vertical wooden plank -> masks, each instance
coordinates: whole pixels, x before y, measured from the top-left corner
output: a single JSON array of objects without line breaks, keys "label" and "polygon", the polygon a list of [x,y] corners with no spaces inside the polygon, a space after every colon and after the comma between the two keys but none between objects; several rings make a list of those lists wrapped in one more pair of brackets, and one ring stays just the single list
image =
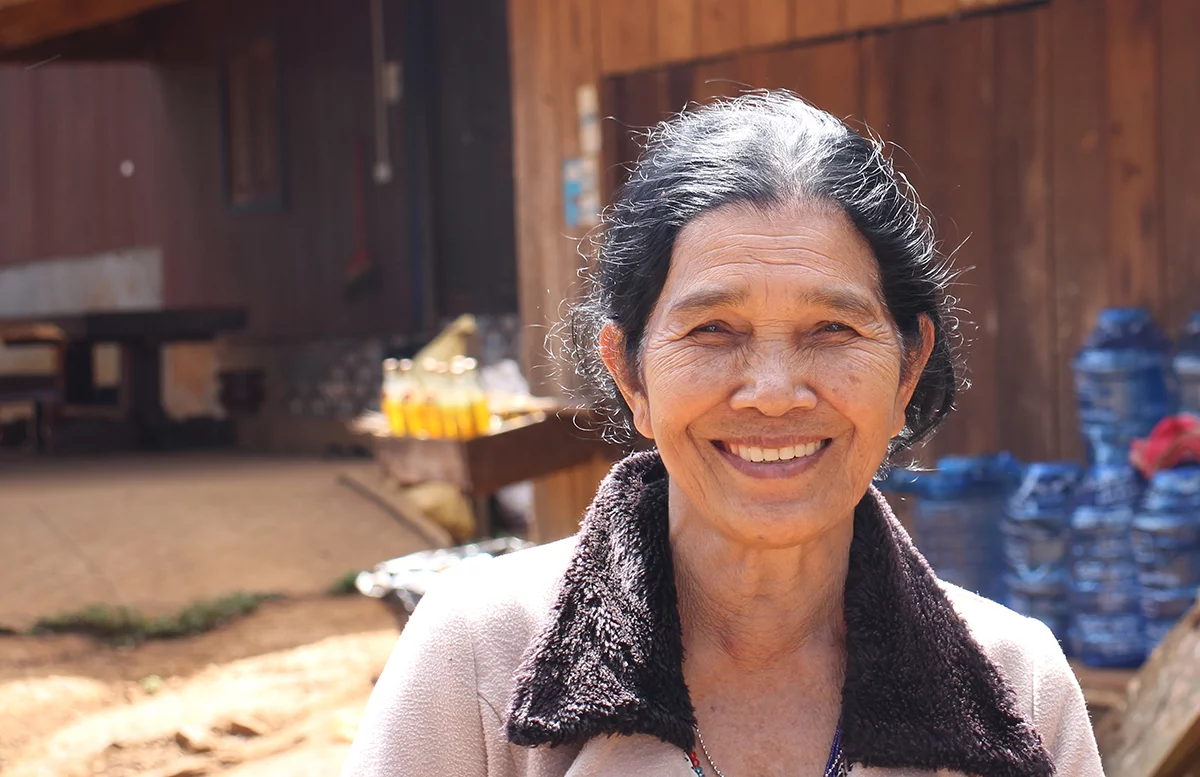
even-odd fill
[{"label": "vertical wooden plank", "polygon": [[0,133],[0,206],[3,210],[0,220],[0,264],[28,261],[34,256],[34,233],[36,205],[43,183],[35,169],[35,144],[39,142],[33,129],[39,125],[43,102],[38,99],[33,76],[36,72],[13,66],[5,68],[0,76],[0,97],[11,110],[5,110]]},{"label": "vertical wooden plank", "polygon": [[889,87],[889,77],[896,67],[894,53],[894,34],[889,32],[867,34],[860,39],[860,117],[868,129],[887,141],[891,136],[892,98],[894,94]]},{"label": "vertical wooden plank", "polygon": [[956,0],[899,0],[899,19],[909,21],[920,19],[948,15],[956,9]]},{"label": "vertical wooden plank", "polygon": [[787,88],[781,83],[777,82],[776,75],[773,71],[773,61],[783,52],[779,50],[759,51],[746,51],[737,57],[740,77],[747,87],[753,89],[768,89]]},{"label": "vertical wooden plank", "polygon": [[1196,46],[1196,33],[1200,28],[1200,5],[1192,0],[1162,0],[1162,42],[1161,46],[1162,152],[1165,260],[1166,276],[1166,314],[1164,323],[1172,334],[1176,334],[1189,314],[1200,307],[1200,185],[1200,153],[1194,136],[1200,123],[1200,87],[1196,81],[1200,69],[1200,46]]},{"label": "vertical wooden plank", "polygon": [[[946,68],[941,36],[936,25],[923,25],[896,30],[883,38],[892,55],[885,60],[889,66],[879,69],[880,93],[890,95],[890,138],[895,144],[892,156],[897,169],[911,181],[925,205],[938,217],[938,234],[950,249],[954,245],[944,233],[941,210],[943,202],[952,195],[942,192],[945,187],[943,177],[938,175],[940,164],[939,155],[944,148],[948,131],[945,119],[946,102],[943,79]],[[956,441],[961,432],[953,417],[933,440],[914,453],[922,463],[931,464],[942,451],[962,451],[963,446]]]},{"label": "vertical wooden plank", "polygon": [[696,65],[693,72],[693,99],[697,102],[703,104],[716,98],[736,96],[745,92],[746,88],[742,78],[739,59],[735,57],[726,58]]},{"label": "vertical wooden plank", "polygon": [[1054,329],[1053,284],[1049,262],[1048,202],[1049,196],[1049,12],[1045,7],[996,16],[996,134],[993,152],[994,209],[993,214],[995,299],[998,313],[997,380],[1000,446],[1025,461],[1047,460],[1057,454],[1059,429],[1055,374],[1059,358],[1055,338],[1046,335]]},{"label": "vertical wooden plank", "polygon": [[[540,11],[541,0],[509,0],[509,15],[514,136],[514,189],[518,275],[518,297],[521,323],[524,333],[541,320],[538,290],[542,284],[539,237],[543,221],[550,215],[542,195],[540,178],[546,175],[543,149],[540,144],[538,113],[543,72],[538,66],[538,47],[550,44],[537,36],[537,16]],[[537,338],[526,335],[522,338],[521,351],[523,372],[532,379],[534,366],[538,360],[538,351],[533,342]]]},{"label": "vertical wooden plank", "polygon": [[697,17],[696,0],[654,0],[656,37],[657,45],[655,61],[662,63],[685,61],[694,58],[697,52]]},{"label": "vertical wooden plank", "polygon": [[742,77],[755,87],[789,89],[818,107],[844,119],[861,113],[859,81],[861,62],[856,41],[848,39],[800,46],[788,49],[763,52],[755,57],[742,58]]},{"label": "vertical wooden plank", "polygon": [[744,34],[746,47],[773,45],[791,40],[793,25],[793,4],[796,0],[755,0],[745,4]]},{"label": "vertical wooden plank", "polygon": [[840,32],[845,28],[843,0],[796,0],[793,33],[796,39],[803,40],[830,36]]},{"label": "vertical wooden plank", "polygon": [[1095,0],[1057,0],[1049,6],[1051,21],[1051,198],[1051,272],[1054,279],[1054,308],[1058,359],[1055,389],[1059,404],[1059,457],[1078,458],[1082,455],[1070,362],[1100,309],[1106,305],[1109,254],[1107,174],[1106,83],[1096,75],[1105,72],[1105,18],[1097,10]]},{"label": "vertical wooden plank", "polygon": [[745,9],[752,4],[750,0],[697,0],[698,28],[698,55],[706,57],[735,52],[743,46],[744,40],[743,24],[745,17]]},{"label": "vertical wooden plank", "polygon": [[850,31],[883,27],[891,24],[898,18],[898,0],[844,0],[844,9],[846,29]]},{"label": "vertical wooden plank", "polygon": [[600,26],[600,55],[602,69],[606,74],[628,72],[652,66],[655,62],[656,29],[653,4],[643,0],[596,0],[595,6]]},{"label": "vertical wooden plank", "polygon": [[938,45],[945,48],[943,120],[946,126],[943,150],[937,155],[937,174],[944,179],[940,192],[944,197],[936,211],[940,235],[948,252],[957,249],[954,265],[964,272],[954,291],[971,324],[963,329],[967,339],[966,357],[971,388],[963,394],[958,417],[950,422],[958,427],[954,441],[966,453],[983,453],[999,449],[999,365],[996,357],[999,332],[996,287],[999,272],[993,252],[992,195],[991,179],[995,125],[995,81],[994,18],[985,17],[932,26],[941,33]]},{"label": "vertical wooden plank", "polygon": [[1120,303],[1146,305],[1157,311],[1162,295],[1162,253],[1158,163],[1160,114],[1157,99],[1157,55],[1159,20],[1157,0],[1106,0],[1110,143],[1108,150],[1109,192],[1110,199],[1109,226],[1113,262],[1110,266],[1109,291],[1112,299]]}]

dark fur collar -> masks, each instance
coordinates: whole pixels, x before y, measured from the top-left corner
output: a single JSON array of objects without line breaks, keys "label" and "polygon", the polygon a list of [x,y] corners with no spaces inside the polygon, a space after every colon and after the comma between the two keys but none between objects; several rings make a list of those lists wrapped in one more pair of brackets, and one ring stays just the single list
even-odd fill
[{"label": "dark fur collar", "polygon": [[[638,453],[618,464],[603,483],[585,519],[548,627],[532,646],[519,675],[508,724],[509,741],[526,746],[578,743],[599,735],[645,733],[690,750],[694,715],[682,671],[682,641],[667,523],[667,475],[657,453]],[[1051,760],[1035,730],[1015,710],[1010,689],[970,634],[881,496],[873,488],[857,507],[845,602],[848,656],[843,701],[843,749],[849,761],[867,766],[957,770],[982,777],[1043,777],[1053,774]]]}]

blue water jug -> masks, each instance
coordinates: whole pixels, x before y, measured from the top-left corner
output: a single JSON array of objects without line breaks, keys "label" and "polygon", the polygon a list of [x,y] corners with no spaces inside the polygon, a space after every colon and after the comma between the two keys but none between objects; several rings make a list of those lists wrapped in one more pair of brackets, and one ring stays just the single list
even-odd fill
[{"label": "blue water jug", "polygon": [[1196,311],[1186,324],[1177,345],[1174,366],[1179,385],[1180,410],[1196,415],[1200,415],[1200,311]]},{"label": "blue water jug", "polygon": [[1038,618],[1047,624],[1061,641],[1066,638],[1069,607],[1067,599],[1069,576],[1067,546],[1074,495],[1083,475],[1082,467],[1072,462],[1038,462],[1027,466],[1015,491],[1009,500],[1005,519],[1001,525],[1006,569],[1005,580],[1009,607],[1022,614]]},{"label": "blue water jug", "polygon": [[1071,618],[1068,630],[1068,642],[1072,651],[1088,665],[1102,667],[1126,667],[1139,665],[1145,657],[1144,627],[1140,606],[1139,568],[1133,556],[1131,541],[1132,527],[1144,484],[1139,474],[1128,464],[1097,464],[1088,469],[1077,493],[1076,504],[1071,514],[1069,553]]},{"label": "blue water jug", "polygon": [[1141,589],[1141,610],[1146,619],[1147,650],[1152,650],[1196,598],[1200,585],[1200,466],[1188,466],[1157,472],[1150,481],[1143,504],[1132,525],[1131,538],[1134,558],[1138,566],[1138,578]]},{"label": "blue water jug", "polygon": [[1132,439],[1146,435],[1161,418],[1173,412],[1175,403],[1173,371],[1168,340],[1144,308],[1123,307],[1106,309],[1099,314],[1096,325],[1073,362],[1080,426],[1093,463],[1112,464],[1124,462]]},{"label": "blue water jug", "polygon": [[986,456],[947,456],[938,461],[936,471],[923,475],[916,483],[918,500],[913,512],[913,522],[919,547],[940,578],[998,601],[1004,601],[1003,546],[1000,526],[1004,516],[1005,504],[1019,475],[1019,467],[1011,455],[1006,453]]}]

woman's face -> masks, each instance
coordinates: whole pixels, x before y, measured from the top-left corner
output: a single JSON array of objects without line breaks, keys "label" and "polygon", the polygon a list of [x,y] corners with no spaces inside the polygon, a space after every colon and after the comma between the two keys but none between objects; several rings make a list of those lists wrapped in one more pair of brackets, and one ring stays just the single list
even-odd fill
[{"label": "woman's face", "polygon": [[932,327],[923,321],[926,343],[903,370],[902,343],[882,298],[876,260],[868,244],[840,209],[810,202],[763,211],[749,206],[732,206],[707,213],[687,225],[677,238],[666,283],[646,327],[639,373],[631,375],[620,360],[619,334],[610,328],[604,336],[603,350],[644,436],[654,439],[672,479],[673,509],[681,508],[709,520],[729,536],[747,544],[774,547],[790,546],[849,517],[887,452],[890,439],[904,428],[906,407],[932,345]]}]

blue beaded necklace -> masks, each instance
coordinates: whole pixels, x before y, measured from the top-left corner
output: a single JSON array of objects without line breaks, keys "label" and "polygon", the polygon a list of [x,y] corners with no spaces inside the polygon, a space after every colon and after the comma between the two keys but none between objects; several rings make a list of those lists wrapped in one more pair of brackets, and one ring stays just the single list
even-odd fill
[{"label": "blue beaded necklace", "polygon": [[[835,733],[827,763],[823,773],[823,777],[846,777],[849,773],[848,765],[842,755],[841,742],[841,727],[840,722]],[[707,761],[715,773],[717,777],[726,777],[713,761],[704,741],[698,726],[694,726],[694,731]],[[686,752],[691,768],[698,777],[706,777],[705,772],[697,755],[697,751],[693,749]]]}]

